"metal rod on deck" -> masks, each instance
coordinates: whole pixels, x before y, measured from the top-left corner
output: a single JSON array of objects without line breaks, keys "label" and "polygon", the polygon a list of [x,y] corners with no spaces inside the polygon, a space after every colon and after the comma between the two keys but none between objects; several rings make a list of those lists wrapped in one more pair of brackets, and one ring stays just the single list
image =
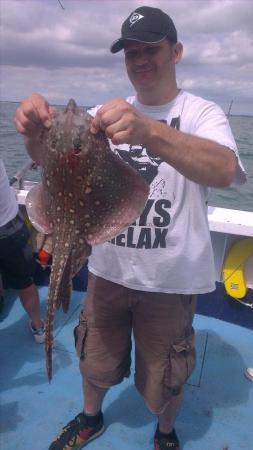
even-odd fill
[{"label": "metal rod on deck", "polygon": [[37,167],[35,162],[30,159],[24,164],[26,165],[22,166],[20,170],[11,178],[10,182],[10,186],[11,186],[17,182],[19,183],[19,189],[22,189],[23,178],[26,173],[27,172]]}]

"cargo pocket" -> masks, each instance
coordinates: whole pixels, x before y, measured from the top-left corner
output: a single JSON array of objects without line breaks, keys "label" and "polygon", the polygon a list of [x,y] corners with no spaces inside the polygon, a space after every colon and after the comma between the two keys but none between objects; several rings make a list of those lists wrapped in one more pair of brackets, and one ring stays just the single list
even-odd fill
[{"label": "cargo pocket", "polygon": [[184,384],[193,371],[195,366],[196,358],[196,353],[194,343],[194,331],[192,331],[190,335],[183,339],[176,341],[172,344],[168,358],[168,362],[167,366],[165,370],[165,376],[164,381],[167,388],[174,389],[180,388]]},{"label": "cargo pocket", "polygon": [[83,310],[82,310],[79,317],[79,323],[74,329],[74,334],[75,346],[77,354],[82,361],[85,357],[85,343],[87,336],[88,329],[87,324],[86,318]]}]

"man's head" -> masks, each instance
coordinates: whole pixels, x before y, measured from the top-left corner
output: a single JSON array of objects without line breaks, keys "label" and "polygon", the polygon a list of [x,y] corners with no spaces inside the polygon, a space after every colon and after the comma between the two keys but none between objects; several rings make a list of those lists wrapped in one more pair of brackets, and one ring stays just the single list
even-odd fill
[{"label": "man's head", "polygon": [[160,42],[166,38],[173,44],[177,43],[177,32],[174,23],[170,17],[160,9],[147,6],[143,6],[138,8],[133,12],[130,15],[124,22],[121,29],[121,37],[114,42],[111,47],[111,52],[116,53],[124,48],[126,41],[132,41],[144,43],[156,43]]},{"label": "man's head", "polygon": [[111,52],[116,53],[123,49],[128,76],[131,82],[136,89],[137,97],[141,103],[148,104],[163,104],[173,99],[176,95],[178,91],[176,81],[175,65],[179,63],[181,59],[183,49],[182,45],[177,39],[177,31],[171,18],[165,13],[159,9],[147,6],[138,7],[124,22],[121,31],[121,37],[111,45]]}]

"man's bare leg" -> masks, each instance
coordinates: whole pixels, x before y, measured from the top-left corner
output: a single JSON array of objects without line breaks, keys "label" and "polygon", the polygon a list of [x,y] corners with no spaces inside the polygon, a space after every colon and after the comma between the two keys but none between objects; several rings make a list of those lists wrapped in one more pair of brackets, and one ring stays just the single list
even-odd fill
[{"label": "man's bare leg", "polygon": [[41,319],[40,318],[40,304],[38,292],[37,288],[34,283],[32,285],[26,288],[22,289],[19,290],[19,294],[21,302],[25,310],[30,318],[32,323],[32,327],[35,329],[42,327],[43,323]]},{"label": "man's bare leg", "polygon": [[101,410],[103,401],[106,394],[108,390],[108,388],[102,388],[98,387],[91,383],[87,380],[84,380],[83,384],[84,388],[84,413],[87,415],[95,416]]},{"label": "man's bare leg", "polygon": [[181,392],[181,393],[177,395],[172,397],[170,402],[166,408],[163,413],[158,415],[159,429],[161,433],[165,433],[167,434],[171,432],[174,427],[174,426],[178,412],[182,402],[183,396],[183,388]]}]

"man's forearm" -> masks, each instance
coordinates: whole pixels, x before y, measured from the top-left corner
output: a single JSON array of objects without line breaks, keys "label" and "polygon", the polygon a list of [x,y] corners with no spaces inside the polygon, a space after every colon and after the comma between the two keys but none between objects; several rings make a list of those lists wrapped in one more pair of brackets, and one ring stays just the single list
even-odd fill
[{"label": "man's forearm", "polygon": [[214,142],[210,140],[184,133],[159,122],[151,120],[150,125],[150,131],[148,141],[146,144],[147,148],[173,167],[184,176],[196,183],[212,187],[225,187],[230,185],[234,178],[236,167],[236,156],[230,149]]}]

